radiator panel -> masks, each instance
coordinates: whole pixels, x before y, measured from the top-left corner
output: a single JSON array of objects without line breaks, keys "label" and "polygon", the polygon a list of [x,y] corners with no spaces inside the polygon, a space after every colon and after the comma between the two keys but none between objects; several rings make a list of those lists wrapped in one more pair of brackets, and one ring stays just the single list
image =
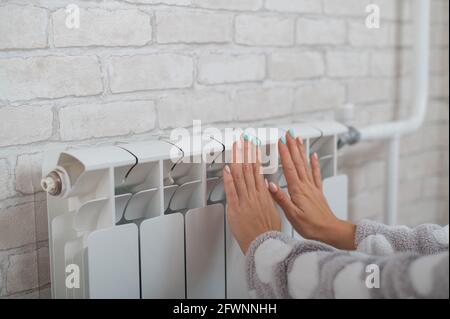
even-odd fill
[{"label": "radiator panel", "polygon": [[[247,289],[245,271],[245,257],[232,235],[226,222],[225,197],[221,175],[224,164],[217,163],[211,165],[203,162],[195,164],[180,162],[172,172],[171,145],[162,141],[149,141],[111,147],[64,151],[50,155],[43,170],[45,176],[53,166],[64,165],[63,169],[70,170],[72,185],[65,190],[65,196],[59,197],[48,196],[49,235],[51,264],[52,296],[58,298],[230,298],[237,299],[250,297]],[[294,126],[304,139],[305,151],[308,159],[313,152],[317,152],[321,163],[325,195],[339,218],[347,219],[347,181],[345,176],[337,176],[337,137],[347,129],[333,122],[301,124]],[[67,288],[66,283],[67,274],[65,268],[76,263],[80,268],[80,288]],[[300,238],[280,209],[283,231],[286,235]],[[280,166],[277,172],[264,176],[270,181],[287,186]],[[223,158],[230,157],[231,145],[227,145]],[[218,145],[212,158],[220,155],[222,146]],[[184,156],[191,159],[200,156],[194,152]]]}]

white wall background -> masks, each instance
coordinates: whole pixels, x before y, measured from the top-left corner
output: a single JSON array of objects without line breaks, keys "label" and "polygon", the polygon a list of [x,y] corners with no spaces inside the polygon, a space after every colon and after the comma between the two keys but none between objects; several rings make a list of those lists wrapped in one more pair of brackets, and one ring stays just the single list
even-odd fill
[{"label": "white wall background", "polygon": [[[204,123],[235,126],[258,125],[316,118],[333,118],[333,109],[347,102],[356,103],[356,125],[364,125],[400,117],[408,114],[412,93],[410,89],[411,51],[414,38],[411,28],[411,2],[407,0],[115,0],[108,1],[53,0],[0,0],[0,297],[49,297],[47,225],[44,194],[39,190],[40,168],[43,152],[68,146],[83,146],[153,138],[175,126],[190,126],[193,119],[201,119]],[[449,37],[448,0],[432,0],[432,36],[430,108],[425,126],[417,133],[402,140],[400,223],[411,225],[427,222],[448,223]],[[384,145],[371,143],[347,149],[341,161],[341,170],[351,175],[351,216],[354,221],[363,218],[381,219],[383,209],[384,169]],[[369,31],[364,25],[364,8],[368,2],[381,4],[382,29]],[[65,6],[72,2],[82,7],[80,30],[70,30],[65,27]]]}]

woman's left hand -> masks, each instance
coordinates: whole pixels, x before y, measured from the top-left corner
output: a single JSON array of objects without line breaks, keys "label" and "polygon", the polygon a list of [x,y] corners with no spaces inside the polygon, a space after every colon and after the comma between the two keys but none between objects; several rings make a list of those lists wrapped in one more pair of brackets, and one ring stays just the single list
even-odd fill
[{"label": "woman's left hand", "polygon": [[227,218],[232,232],[239,244],[242,251],[246,253],[252,241],[260,235],[269,231],[281,231],[281,220],[261,171],[261,166],[259,158],[259,147],[255,146],[249,141],[242,141],[238,144],[243,145],[243,149],[235,142],[233,146],[233,160],[230,166],[225,166],[223,174],[224,178],[224,184],[227,200]]}]

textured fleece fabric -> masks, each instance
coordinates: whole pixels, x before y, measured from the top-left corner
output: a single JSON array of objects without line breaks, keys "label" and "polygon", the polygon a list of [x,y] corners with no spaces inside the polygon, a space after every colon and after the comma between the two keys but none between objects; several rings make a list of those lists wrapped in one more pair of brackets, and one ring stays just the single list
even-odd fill
[{"label": "textured fleece fabric", "polygon": [[250,294],[256,298],[449,298],[449,228],[428,224],[419,226],[413,229],[403,226],[392,227],[370,221],[364,220],[357,225],[355,240],[357,250],[352,252],[342,251],[322,243],[308,240],[297,240],[278,232],[268,232],[258,237],[251,245],[247,253],[247,278]]}]

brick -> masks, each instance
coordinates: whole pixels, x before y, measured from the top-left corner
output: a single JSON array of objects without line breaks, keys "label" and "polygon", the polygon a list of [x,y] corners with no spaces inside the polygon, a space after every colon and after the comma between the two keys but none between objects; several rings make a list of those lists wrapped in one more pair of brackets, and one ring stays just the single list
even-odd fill
[{"label": "brick", "polygon": [[364,21],[360,21],[356,22],[349,22],[349,42],[351,46],[356,47],[385,47],[390,45],[393,36],[393,29],[391,25],[387,23],[381,23],[380,28],[376,29],[367,28]]},{"label": "brick", "polygon": [[234,83],[239,82],[260,81],[264,79],[265,75],[265,57],[262,55],[237,55],[215,54],[201,56],[199,59],[198,66],[198,81],[203,84],[211,84]]},{"label": "brick", "polygon": [[37,259],[35,251],[16,255],[9,256],[10,263],[7,273],[7,289],[8,293],[12,294],[32,289],[38,287]]},{"label": "brick", "polygon": [[324,0],[324,12],[327,14],[337,15],[350,16],[364,16],[366,13],[365,9],[369,1],[365,0],[338,0],[340,1],[332,0]]},{"label": "brick", "polygon": [[320,13],[322,10],[322,6],[320,1],[312,0],[294,0],[296,1],[288,0],[266,0],[265,8],[269,10],[283,12],[307,13]]},{"label": "brick", "polygon": [[390,80],[382,79],[360,79],[358,80],[352,80],[348,85],[348,98],[349,102],[353,104],[385,101],[390,99],[392,95],[392,90],[393,84]]},{"label": "brick", "polygon": [[326,62],[328,69],[328,75],[334,77],[354,77],[363,76],[367,75],[368,71],[368,55],[365,53],[346,51],[333,51],[327,53],[326,58]]},{"label": "brick", "polygon": [[428,200],[422,200],[420,201],[415,201],[408,205],[404,205],[400,206],[399,210],[398,223],[405,226],[414,227],[422,224],[429,223],[434,223],[439,224],[443,226],[448,224],[448,201]]},{"label": "brick", "polygon": [[47,204],[46,200],[42,200],[44,201],[35,201],[35,205],[34,210],[35,208],[36,230],[36,241],[47,241],[49,240],[48,231],[48,221],[47,208]]},{"label": "brick", "polygon": [[166,44],[167,43],[224,43],[232,41],[232,15],[220,13],[178,12],[159,12],[156,14],[157,42]]},{"label": "brick", "polygon": [[447,1],[431,1],[431,15],[433,23],[448,25],[449,21],[449,2]]},{"label": "brick", "polygon": [[22,49],[43,48],[47,47],[47,36],[48,18],[46,10],[31,6],[25,6],[8,5],[0,7],[0,49]]},{"label": "brick", "polygon": [[418,178],[427,177],[435,175],[442,173],[442,159],[441,154],[437,151],[430,151],[417,154],[412,154],[406,157],[402,157],[401,161],[402,165],[400,167],[400,180],[412,180]]},{"label": "brick", "polygon": [[292,113],[293,95],[291,89],[279,88],[266,89],[260,88],[259,89],[241,90],[237,92],[233,100],[234,112],[234,118],[239,121],[247,121],[259,119],[268,119],[290,114]]},{"label": "brick", "polygon": [[132,133],[137,134],[152,130],[155,126],[155,119],[156,115],[153,101],[141,101],[127,102],[115,102],[103,104],[86,104],[62,108],[59,112],[60,124],[60,132],[62,140],[73,140],[100,137],[125,135]]},{"label": "brick", "polygon": [[37,154],[27,154],[19,155],[16,166],[15,171],[15,187],[18,192],[22,194],[33,194],[42,190],[40,185],[40,181],[42,177],[42,173],[41,169],[42,163],[42,152]]},{"label": "brick", "polygon": [[449,45],[449,25],[448,23],[446,24],[432,25],[431,27],[430,40],[432,46],[441,47],[448,47]]},{"label": "brick", "polygon": [[449,106],[446,102],[442,101],[434,101],[430,102],[429,107],[427,111],[427,119],[426,117],[427,122],[440,122],[444,121],[448,122],[449,120]]},{"label": "brick", "polygon": [[[226,111],[230,109],[230,100],[226,94],[217,92],[194,92],[196,93],[178,94],[171,94],[164,97],[158,102],[159,125],[161,129],[184,127],[188,127],[193,125],[193,120],[201,120],[203,124],[218,122],[226,122],[232,120],[232,112]],[[186,114],[183,116],[173,116],[176,114]]]},{"label": "brick", "polygon": [[140,4],[159,4],[178,5],[191,5],[193,0],[127,0],[127,2],[135,3]]},{"label": "brick", "polygon": [[317,77],[324,75],[325,67],[323,57],[321,53],[313,52],[306,52],[302,53],[275,53],[270,56],[269,63],[269,71],[271,79],[279,81],[292,81]]},{"label": "brick", "polygon": [[342,106],[345,101],[345,86],[335,82],[325,80],[305,85],[297,89],[295,96],[295,108],[296,112],[301,111],[301,112],[317,110],[330,109]]},{"label": "brick", "polygon": [[384,186],[386,173],[386,163],[383,161],[373,161],[369,163],[364,168],[367,173],[367,186],[369,189]]},{"label": "brick", "polygon": [[345,43],[347,35],[346,34],[346,25],[344,20],[330,19],[301,18],[299,18],[297,22],[297,43],[306,45],[327,44],[332,44],[336,45]]},{"label": "brick", "polygon": [[[2,293],[2,289],[5,285],[4,286],[4,282],[3,278],[5,277],[6,280],[6,276],[3,275],[2,268],[0,268],[0,296],[4,295]],[[0,260],[1,261],[1,258]],[[1,266],[1,263],[0,264]]]},{"label": "brick", "polygon": [[350,214],[353,220],[359,220],[367,218],[376,215],[382,215],[384,211],[384,193],[383,189],[378,189],[374,190],[368,191],[358,194],[349,200],[349,206]]},{"label": "brick", "polygon": [[366,171],[364,167],[354,167],[356,168],[351,168],[345,169],[344,168],[342,172],[339,172],[345,174],[348,176],[348,190],[349,194],[355,194],[360,193],[366,189]]},{"label": "brick", "polygon": [[410,74],[412,69],[411,52],[407,51],[400,51],[402,52],[388,50],[390,51],[377,51],[372,53],[370,59],[370,74],[377,77],[391,77],[399,75],[405,75]]},{"label": "brick", "polygon": [[150,42],[152,36],[151,19],[149,15],[138,10],[114,10],[116,11],[90,8],[92,9],[80,9],[80,28],[66,28],[66,22],[67,14],[65,9],[58,10],[52,14],[54,41],[56,47],[96,46],[141,46]]},{"label": "brick", "polygon": [[39,106],[28,107],[24,107],[4,107],[0,108],[0,117],[2,120],[2,124],[0,127],[0,146],[25,144],[45,140],[51,137],[52,131],[53,114],[51,108],[47,106],[37,107]]},{"label": "brick", "polygon": [[425,198],[432,199],[440,198],[443,199],[448,198],[449,188],[449,181],[448,177],[440,176],[431,177],[426,179],[423,183],[416,183],[422,187],[422,191]]},{"label": "brick", "polygon": [[8,187],[10,176],[10,170],[7,161],[3,159],[0,159],[0,182],[1,180],[0,187],[0,200],[7,198],[10,194]]},{"label": "brick", "polygon": [[0,250],[14,248],[35,242],[34,203],[28,203],[0,210]]},{"label": "brick", "polygon": [[[447,99],[448,101],[449,95],[449,75],[448,73],[444,75],[431,75],[430,78],[430,96],[434,98],[443,99]],[[409,92],[405,91],[406,95]]]},{"label": "brick", "polygon": [[441,47],[441,49],[437,49],[431,50],[430,55],[430,72],[433,74],[438,75],[442,75],[446,73],[448,73],[449,67],[449,49],[447,48],[442,49]]},{"label": "brick", "polygon": [[261,16],[241,15],[236,17],[235,26],[235,31],[236,33],[235,38],[237,43],[240,44],[254,46],[291,46],[294,42],[294,22],[292,19],[288,18],[269,16]]},{"label": "brick", "polygon": [[192,0],[193,4],[198,7],[214,9],[236,10],[249,11],[254,11],[260,9],[262,6],[262,0]]},{"label": "brick", "polygon": [[399,204],[402,206],[415,201],[420,200],[423,198],[422,182],[416,181],[402,182],[400,181],[399,187],[398,198]]},{"label": "brick", "polygon": [[0,99],[13,100],[29,100],[35,98],[59,98],[69,96],[86,96],[99,94],[103,90],[100,67],[96,57],[88,56],[47,56],[45,57],[15,58],[10,58],[0,59],[0,95]]},{"label": "brick", "polygon": [[46,287],[46,288],[39,289],[39,299],[51,299],[52,297],[51,295],[51,291],[50,287]]},{"label": "brick", "polygon": [[187,56],[174,54],[153,54],[151,55],[115,56],[110,59],[110,88],[113,93],[120,93],[147,90],[182,88],[190,87],[193,82],[193,75],[194,67],[192,58]]},{"label": "brick", "polygon": [[395,102],[372,102],[366,106],[362,105],[358,105],[357,109],[364,109],[366,113],[367,119],[366,125],[385,122],[391,121],[395,119],[396,115],[394,104]]},{"label": "brick", "polygon": [[50,283],[50,260],[49,251],[48,247],[42,247],[37,250],[38,273],[38,283],[39,287],[41,287]]}]

